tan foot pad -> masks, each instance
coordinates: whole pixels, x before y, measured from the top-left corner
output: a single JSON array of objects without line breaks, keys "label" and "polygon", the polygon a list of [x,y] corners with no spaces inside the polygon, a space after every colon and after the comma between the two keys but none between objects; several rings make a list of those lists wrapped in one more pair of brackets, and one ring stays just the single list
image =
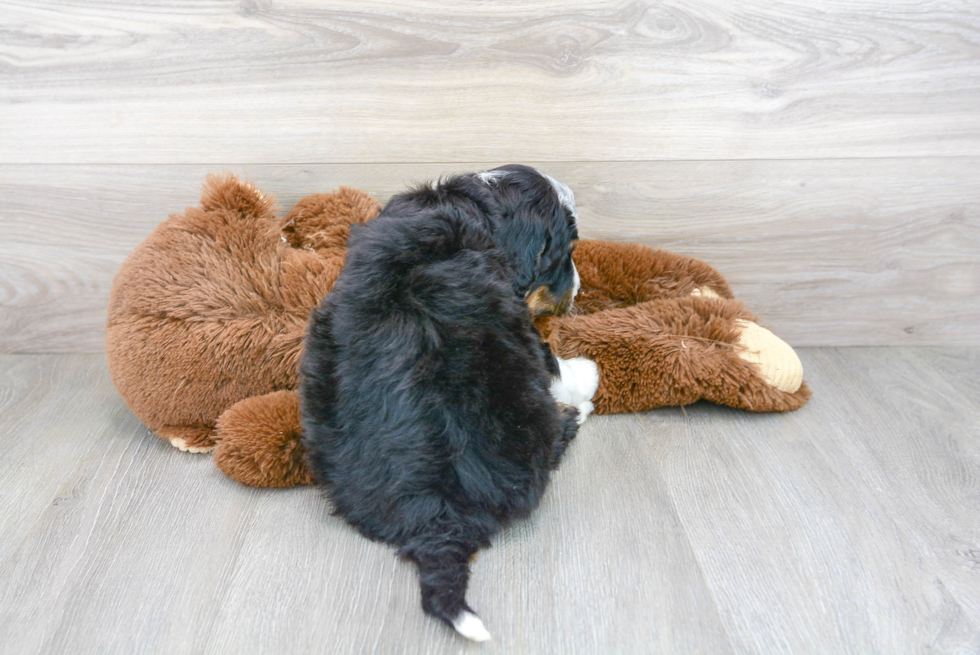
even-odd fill
[{"label": "tan foot pad", "polygon": [[768,330],[752,322],[739,319],[736,323],[743,329],[738,339],[738,356],[744,360],[756,364],[764,380],[773,387],[788,393],[795,393],[800,387],[803,380],[803,369],[801,361],[795,352],[788,344]]},{"label": "tan foot pad", "polygon": [[693,290],[690,295],[694,297],[698,297],[715,298],[721,299],[722,296],[709,287],[698,287]]},{"label": "tan foot pad", "polygon": [[214,449],[214,445],[207,447],[202,447],[188,446],[186,440],[179,438],[172,438],[170,441],[171,445],[182,451],[193,453],[206,453],[210,452]]}]

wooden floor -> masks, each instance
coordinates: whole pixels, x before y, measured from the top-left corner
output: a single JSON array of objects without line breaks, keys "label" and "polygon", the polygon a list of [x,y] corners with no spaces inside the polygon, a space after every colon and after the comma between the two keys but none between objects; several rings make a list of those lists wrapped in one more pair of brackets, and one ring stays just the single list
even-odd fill
[{"label": "wooden floor", "polygon": [[855,348],[800,351],[815,398],[798,413],[757,416],[706,404],[588,420],[538,513],[504,533],[476,562],[469,597],[495,638],[488,646],[469,645],[421,613],[414,570],[383,546],[368,542],[338,520],[312,488],[275,491],[246,489],[221,476],[207,456],[183,454],[151,436],[125,407],[110,382],[102,355],[0,355],[0,653],[459,653],[980,653],[980,348]]}]

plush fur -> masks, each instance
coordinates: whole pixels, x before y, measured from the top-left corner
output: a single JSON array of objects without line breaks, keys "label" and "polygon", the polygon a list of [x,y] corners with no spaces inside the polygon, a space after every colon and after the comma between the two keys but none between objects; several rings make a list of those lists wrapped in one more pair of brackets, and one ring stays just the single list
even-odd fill
[{"label": "plush fur", "polygon": [[793,392],[779,391],[759,376],[756,366],[739,356],[740,321],[758,322],[758,318],[735,298],[725,278],[705,262],[635,244],[582,240],[574,254],[582,285],[572,314],[559,318],[547,315],[535,321],[540,333],[560,358],[585,357],[599,364],[600,383],[593,401],[597,414],[626,413],[645,408],[690,404],[702,399],[755,412],[790,411],[801,408],[812,394],[805,382]]},{"label": "plush fur", "polygon": [[353,233],[345,266],[333,290],[312,314],[302,362],[301,393],[305,439],[314,476],[331,497],[337,512],[367,536],[397,546],[400,554],[418,564],[423,609],[473,639],[490,637],[465,601],[470,558],[513,518],[526,516],[539,503],[553,469],[577,430],[577,411],[568,405],[559,407],[549,390],[557,370],[555,357],[542,345],[531,315],[561,313],[570,307],[576,279],[571,253],[578,236],[572,214],[547,179],[530,168],[511,166],[490,183],[474,175],[461,175],[394,197],[380,216]]},{"label": "plush fur", "polygon": [[[140,420],[158,435],[185,449],[214,450],[215,463],[224,473],[245,485],[277,487],[308,483],[312,477],[306,465],[296,392],[298,365],[309,312],[332,287],[343,264],[350,225],[370,221],[381,209],[376,200],[352,188],[303,198],[283,219],[276,216],[272,198],[232,176],[211,176],[205,185],[200,204],[161,223],[127,260],[115,278],[110,301],[106,348],[110,371],[122,397]],[[788,393],[765,382],[756,366],[739,356],[739,319],[754,317],[733,295],[723,277],[704,262],[639,245],[583,239],[573,254],[582,284],[570,315],[538,318],[537,325],[555,353],[570,360],[586,356],[599,367],[598,389],[593,400],[596,414],[643,411],[662,406],[687,404],[701,398],[752,411],[788,411],[804,406],[811,393],[805,384]]]},{"label": "plush fur", "polygon": [[209,176],[199,206],[165,220],[128,258],[114,279],[108,313],[106,348],[109,369],[116,386],[136,416],[153,431],[182,449],[206,451],[213,447],[217,420],[221,413],[239,400],[275,391],[296,389],[299,358],[310,310],[331,289],[344,264],[349,226],[367,221],[379,213],[379,202],[360,191],[344,188],[333,194],[316,194],[303,199],[282,219],[276,218],[274,198],[230,176]]},{"label": "plush fur", "polygon": [[215,456],[225,474],[234,479],[254,481],[265,487],[289,487],[313,484],[312,472],[307,462],[306,449],[302,442],[300,414],[296,391],[284,390],[247,398],[234,405],[236,411],[226,411],[219,417],[216,431],[224,445]]}]

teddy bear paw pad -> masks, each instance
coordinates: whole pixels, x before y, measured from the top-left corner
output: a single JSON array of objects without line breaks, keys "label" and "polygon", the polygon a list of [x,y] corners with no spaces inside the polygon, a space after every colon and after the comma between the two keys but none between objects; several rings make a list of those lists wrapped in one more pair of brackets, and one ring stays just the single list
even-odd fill
[{"label": "teddy bear paw pad", "polygon": [[177,437],[170,439],[170,444],[182,451],[193,453],[206,453],[210,452],[214,449],[214,445],[208,446],[195,446],[189,445],[187,441],[182,438]]},{"label": "teddy bear paw pad", "polygon": [[689,294],[693,297],[716,298],[721,300],[722,296],[709,287],[697,287]]},{"label": "teddy bear paw pad", "polygon": [[767,329],[747,320],[738,320],[737,324],[742,329],[737,341],[737,354],[741,359],[756,364],[763,379],[770,385],[786,393],[794,393],[802,386],[803,376],[803,369],[801,361],[793,349],[784,341]]}]

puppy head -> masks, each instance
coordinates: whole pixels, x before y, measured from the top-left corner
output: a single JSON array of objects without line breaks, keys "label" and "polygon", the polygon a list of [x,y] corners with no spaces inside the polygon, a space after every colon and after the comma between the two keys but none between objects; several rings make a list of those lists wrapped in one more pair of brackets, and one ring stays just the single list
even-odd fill
[{"label": "puppy head", "polygon": [[500,220],[493,239],[507,253],[516,273],[515,291],[525,298],[532,316],[561,315],[568,311],[579,288],[579,278],[571,255],[578,242],[577,219],[574,196],[566,185],[530,167],[519,165],[508,165],[478,174],[477,178],[492,190],[500,209]]}]

